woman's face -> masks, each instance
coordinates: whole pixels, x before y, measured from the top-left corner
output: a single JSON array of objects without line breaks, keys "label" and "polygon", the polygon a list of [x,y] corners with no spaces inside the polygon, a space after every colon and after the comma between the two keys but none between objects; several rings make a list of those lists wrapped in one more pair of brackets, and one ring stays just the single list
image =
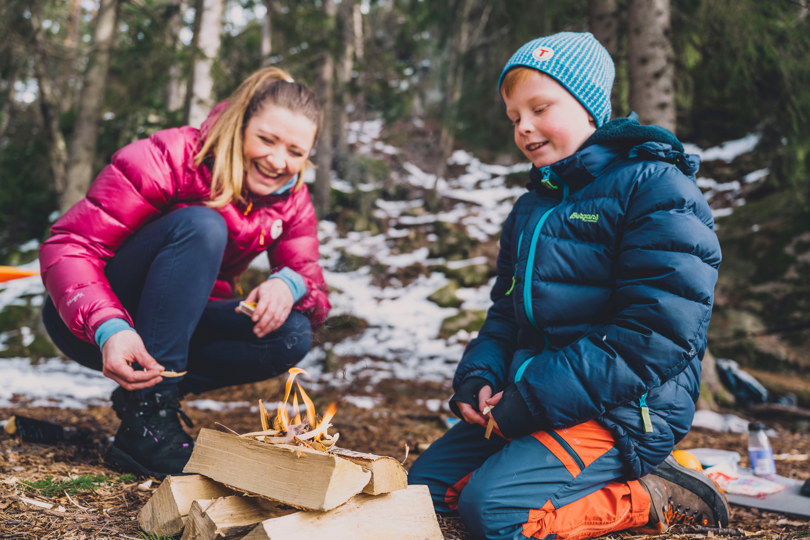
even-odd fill
[{"label": "woman's face", "polygon": [[314,143],[317,127],[309,118],[285,108],[270,104],[263,107],[249,119],[244,131],[244,155],[246,166],[246,175],[245,179],[248,190],[254,195],[263,196],[273,193],[286,184],[301,171],[308,159]]}]

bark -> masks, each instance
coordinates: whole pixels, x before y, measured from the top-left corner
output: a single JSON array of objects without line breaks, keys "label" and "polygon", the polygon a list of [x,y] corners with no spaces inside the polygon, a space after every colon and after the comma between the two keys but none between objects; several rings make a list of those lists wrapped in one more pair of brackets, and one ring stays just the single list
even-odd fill
[{"label": "bark", "polygon": [[65,212],[85,195],[93,176],[98,134],[106,90],[112,48],[116,32],[119,4],[119,0],[101,0],[96,18],[92,40],[93,48],[83,80],[82,89],[80,93],[76,122],[69,148],[69,160],[64,191],[60,197],[60,211]]},{"label": "bark", "polygon": [[[41,36],[38,17],[32,14],[31,21],[36,29],[34,45],[34,68],[39,90],[39,98],[38,102],[41,119],[49,140],[49,154],[50,168],[52,172],[54,188],[60,200],[66,192],[68,155],[67,144],[60,128],[59,121],[60,112],[59,101],[54,94],[54,86],[45,66],[45,56],[42,50]],[[63,213],[70,205],[61,207]]]},{"label": "bark", "polygon": [[364,122],[366,105],[365,98],[365,94],[362,89],[365,88],[365,69],[363,69],[365,62],[364,29],[363,15],[360,3],[355,2],[352,17],[352,33],[354,40],[354,51],[355,65],[360,66],[356,75],[357,76],[356,87],[361,89],[353,98],[354,108],[354,116],[357,121]]},{"label": "bark", "polygon": [[617,107],[621,102],[621,79],[619,75],[620,56],[619,51],[619,11],[618,0],[589,0],[589,26],[594,36],[605,48],[613,59],[617,69],[617,76],[613,86],[611,99],[614,109],[614,115]]},{"label": "bark", "polygon": [[447,65],[444,83],[444,96],[442,110],[442,117],[438,147],[439,151],[438,163],[435,173],[435,180],[433,188],[428,194],[426,203],[428,207],[435,207],[438,200],[437,188],[440,181],[445,177],[447,169],[447,162],[454,148],[457,117],[457,107],[462,95],[462,87],[464,76],[464,57],[478,41],[491,13],[491,7],[485,7],[478,21],[477,26],[473,26],[472,14],[477,2],[473,0],[460,0],[457,20],[459,26],[450,40]]},{"label": "bark", "polygon": [[270,57],[272,53],[272,19],[278,11],[275,0],[264,0],[263,3],[266,9],[266,14],[262,21],[261,55],[263,66],[268,66],[271,64]]},{"label": "bark", "polygon": [[219,52],[221,41],[221,32],[224,4],[223,0],[198,0],[197,5],[199,20],[199,25],[195,30],[194,40],[195,46],[195,59],[192,66],[190,97],[188,101],[188,124],[198,128],[206,118],[214,104],[212,68]]},{"label": "bark", "polygon": [[[166,92],[167,110],[171,113],[181,110],[185,102],[185,95],[187,87],[186,81],[183,77],[183,64],[174,58],[169,68],[169,80],[166,87]],[[167,23],[167,46],[170,51],[177,53],[180,47],[180,41],[179,36],[183,26],[183,15],[189,6],[187,0],[170,0],[169,4],[170,14]]]},{"label": "bark", "polygon": [[76,77],[81,71],[80,59],[86,57],[82,47],[80,31],[81,20],[83,13],[80,0],[71,0],[67,23],[67,29],[63,44],[64,56],[58,64],[58,70],[50,74],[53,82],[53,88],[58,89],[60,95],[57,101],[59,105],[59,111],[63,114],[74,108],[77,101],[77,90]]},{"label": "bark", "polygon": [[674,63],[672,47],[670,39],[670,0],[631,0],[629,6],[629,27],[628,54],[630,81],[630,106],[639,116],[642,124],[657,124],[674,132],[676,125],[674,83]]},{"label": "bark", "polygon": [[352,0],[342,0],[339,19],[343,41],[338,68],[338,79],[336,99],[334,132],[336,140],[336,161],[340,163],[346,159],[349,153],[346,125],[348,118],[348,108],[351,103],[351,84],[356,47],[354,17],[354,13],[359,11],[360,7]]},{"label": "bark", "polygon": [[[314,203],[317,215],[322,218],[328,214],[330,206],[332,164],[334,152],[333,145],[333,116],[332,112],[334,107],[334,77],[335,67],[332,52],[327,45],[322,55],[318,83],[318,92],[321,98],[324,114],[323,124],[320,129],[316,155],[316,174],[314,188]],[[336,5],[334,0],[324,0],[323,7],[328,35],[334,27],[334,23],[336,12]]]}]

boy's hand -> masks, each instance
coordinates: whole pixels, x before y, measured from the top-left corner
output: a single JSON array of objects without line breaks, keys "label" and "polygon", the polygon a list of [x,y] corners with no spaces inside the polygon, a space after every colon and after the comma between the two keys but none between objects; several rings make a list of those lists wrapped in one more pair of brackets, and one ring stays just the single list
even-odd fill
[{"label": "boy's hand", "polygon": [[[472,406],[466,403],[459,402],[459,409],[465,421],[472,424],[477,424],[486,428],[491,415],[487,409],[492,407],[499,402],[502,396],[503,392],[499,392],[493,396],[491,386],[485,385],[478,391],[479,409],[477,410]],[[486,409],[486,414],[482,413]]]},{"label": "boy's hand", "polygon": [[498,403],[499,403],[503,395],[503,390],[485,400],[484,401],[484,407],[482,410],[483,415],[488,418],[485,437],[489,438],[491,432],[493,431],[499,435],[502,436],[497,422],[491,412],[492,408]]},{"label": "boy's hand", "polygon": [[[147,351],[140,336],[133,330],[122,330],[114,334],[106,341],[102,350],[103,369],[102,373],[119,384],[127,390],[135,390],[151,387],[162,380],[160,373],[164,369]],[[144,370],[134,370],[133,365],[137,363]]]}]

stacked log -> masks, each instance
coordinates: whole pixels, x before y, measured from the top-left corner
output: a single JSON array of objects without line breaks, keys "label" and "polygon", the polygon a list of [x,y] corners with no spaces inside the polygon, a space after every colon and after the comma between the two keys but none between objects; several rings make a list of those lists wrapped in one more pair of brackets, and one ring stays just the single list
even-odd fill
[{"label": "stacked log", "polygon": [[282,540],[308,538],[352,539],[442,539],[427,486],[407,486],[406,471],[393,458],[332,447],[328,452],[297,445],[273,444],[202,428],[191,457],[184,470],[187,475],[167,477],[137,516],[144,532],[168,536],[182,535],[182,540],[238,538]]}]

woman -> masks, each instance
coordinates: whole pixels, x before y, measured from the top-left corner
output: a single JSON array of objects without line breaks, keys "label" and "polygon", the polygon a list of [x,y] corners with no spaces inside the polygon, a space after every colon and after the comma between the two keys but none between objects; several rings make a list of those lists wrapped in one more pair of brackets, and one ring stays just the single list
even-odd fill
[{"label": "woman", "polygon": [[[70,358],[105,375],[121,385],[113,394],[113,407],[122,421],[107,457],[113,464],[136,472],[158,476],[181,472],[194,445],[179,423],[178,414],[190,425],[178,403],[183,394],[271,378],[299,362],[311,347],[313,329],[322,323],[330,307],[318,255],[317,221],[308,191],[300,178],[316,139],[322,113],[314,94],[279,68],[265,68],[247,78],[228,101],[216,106],[200,129],[185,127],[164,130],[120,149],[90,187],[88,194],[53,225],[50,238],[40,248],[41,275],[49,296],[43,310],[43,321],[55,344]],[[240,312],[234,295],[238,278],[255,256],[266,251],[272,272],[267,280],[249,292],[245,300],[256,304],[250,316]],[[186,374],[179,377],[161,376],[166,371]]]}]

